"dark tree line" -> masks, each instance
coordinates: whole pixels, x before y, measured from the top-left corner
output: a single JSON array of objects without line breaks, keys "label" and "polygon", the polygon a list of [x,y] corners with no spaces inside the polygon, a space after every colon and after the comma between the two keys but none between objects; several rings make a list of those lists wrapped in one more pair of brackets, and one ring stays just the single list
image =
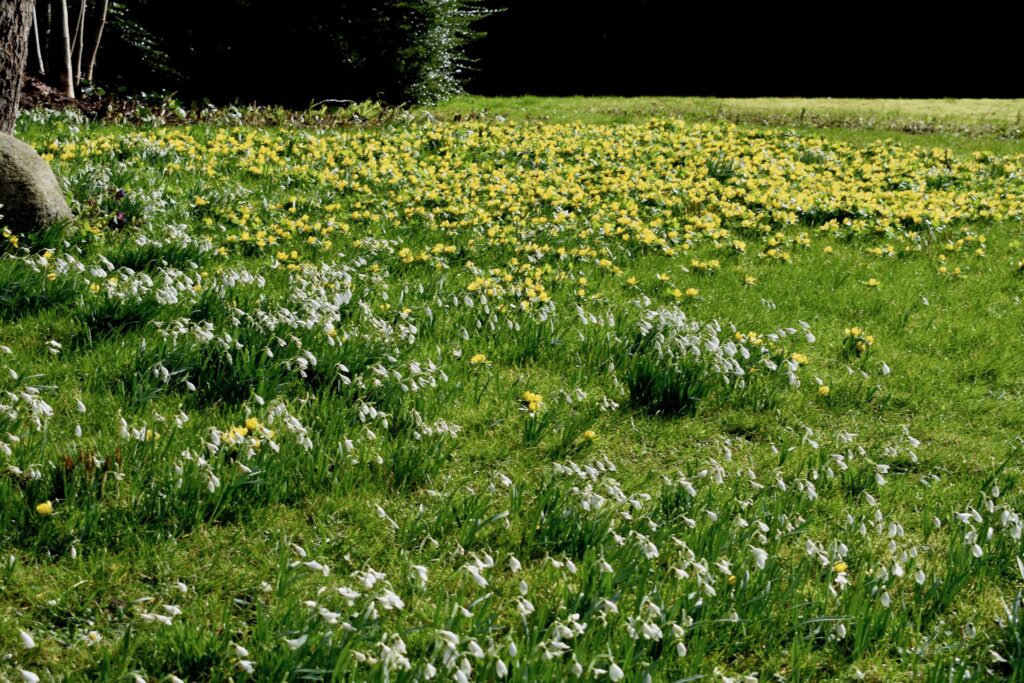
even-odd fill
[{"label": "dark tree line", "polygon": [[437,101],[459,90],[466,65],[464,53],[467,44],[477,36],[473,23],[488,13],[477,0],[290,0],[284,12],[281,0],[119,0],[111,12],[116,31],[103,43],[103,79],[136,90],[170,89],[186,99],[209,99],[216,102],[242,101],[303,106],[326,99],[378,99],[393,103]]},{"label": "dark tree line", "polygon": [[67,97],[74,98],[83,81],[92,82],[95,76],[95,70],[109,9],[109,0],[37,0],[32,7],[32,25],[29,38],[28,72],[56,87]]},{"label": "dark tree line", "polygon": [[132,92],[174,91],[183,99],[271,103],[300,106],[327,99],[376,99],[394,103],[435,101],[459,91],[466,69],[465,47],[478,35],[473,23],[490,13],[478,0],[288,0],[70,0],[38,0],[32,4],[27,71],[72,98],[86,85],[100,84],[107,90],[120,88]]},{"label": "dark tree line", "polygon": [[942,6],[918,3],[839,3],[834,5],[697,3],[674,0],[632,0],[606,3],[589,0],[488,0],[487,5],[506,9],[481,21],[478,26],[486,35],[468,47],[468,55],[476,62],[465,89],[480,95],[606,95],[905,97],[1024,97],[1024,79],[1020,74],[1020,31],[1010,9],[984,4]]}]

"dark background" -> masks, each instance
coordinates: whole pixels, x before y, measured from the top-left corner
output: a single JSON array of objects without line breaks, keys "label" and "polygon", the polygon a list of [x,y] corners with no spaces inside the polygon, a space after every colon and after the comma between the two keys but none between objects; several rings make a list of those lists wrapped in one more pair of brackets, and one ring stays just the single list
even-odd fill
[{"label": "dark background", "polygon": [[624,95],[903,97],[1024,97],[1024,30],[1008,4],[1002,10],[979,3],[955,3],[954,9],[937,9],[937,4],[820,3],[807,7],[767,4],[753,9],[729,2],[692,3],[639,0],[605,2],[514,0],[484,3],[504,10],[475,24],[488,35],[468,47],[468,55],[476,61],[466,81],[467,92],[483,95]]}]

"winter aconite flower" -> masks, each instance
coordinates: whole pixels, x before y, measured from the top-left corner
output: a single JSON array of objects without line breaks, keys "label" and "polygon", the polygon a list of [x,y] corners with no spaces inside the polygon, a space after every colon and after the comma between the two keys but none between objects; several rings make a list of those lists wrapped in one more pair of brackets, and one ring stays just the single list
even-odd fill
[{"label": "winter aconite flower", "polygon": [[50,501],[46,501],[37,505],[35,509],[37,513],[43,516],[49,516],[53,514],[54,509],[53,505]]},{"label": "winter aconite flower", "polygon": [[538,412],[543,402],[543,395],[529,391],[525,391],[522,396],[522,401],[525,407],[530,413],[534,413]]}]

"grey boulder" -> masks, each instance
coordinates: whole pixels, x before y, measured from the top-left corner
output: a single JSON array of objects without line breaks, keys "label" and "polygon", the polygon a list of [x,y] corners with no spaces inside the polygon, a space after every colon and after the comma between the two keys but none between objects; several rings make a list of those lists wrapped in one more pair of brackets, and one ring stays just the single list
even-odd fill
[{"label": "grey boulder", "polygon": [[70,219],[71,213],[57,180],[48,164],[29,145],[6,134],[0,133],[0,226],[7,226],[16,232],[29,233],[44,229],[59,221]]}]

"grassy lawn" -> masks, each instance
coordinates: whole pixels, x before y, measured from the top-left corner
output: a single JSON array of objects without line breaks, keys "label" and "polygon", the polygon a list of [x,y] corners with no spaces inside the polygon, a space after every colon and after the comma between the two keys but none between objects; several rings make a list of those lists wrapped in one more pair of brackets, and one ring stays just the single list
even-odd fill
[{"label": "grassy lawn", "polygon": [[641,123],[653,117],[682,118],[691,122],[730,122],[746,127],[775,126],[810,134],[822,134],[857,143],[867,143],[880,137],[917,145],[947,147],[957,151],[985,150],[1007,154],[1024,152],[1022,137],[1024,99],[867,99],[663,97],[485,97],[466,95],[455,98],[429,109],[433,114],[445,118],[480,115],[504,117],[508,119],[557,123],[577,122],[602,124]]},{"label": "grassy lawn", "polygon": [[679,117],[737,119],[755,121],[792,121],[851,127],[906,127],[912,129],[944,128],[969,131],[1003,127],[1019,129],[1024,121],[1024,99],[902,99],[792,98],[757,97],[748,98],[682,97],[485,97],[466,95],[446,101],[432,109],[439,112],[467,112],[484,110],[509,117],[526,117],[561,122],[577,120],[590,123],[615,123],[636,122],[652,117]]},{"label": "grassy lawn", "polygon": [[95,126],[52,114],[24,114],[18,135],[49,156],[77,211],[75,222],[36,236],[5,233],[0,272],[0,636],[0,679],[143,680],[807,680],[961,680],[1024,676],[1021,451],[1024,382],[1019,333],[1024,327],[1024,163],[1019,140],[999,138],[983,127],[1016,125],[1015,103],[764,102],[742,111],[932,121],[945,127],[923,135],[842,127],[770,129],[701,119],[726,100],[463,100],[435,110],[437,120],[344,129]]}]

